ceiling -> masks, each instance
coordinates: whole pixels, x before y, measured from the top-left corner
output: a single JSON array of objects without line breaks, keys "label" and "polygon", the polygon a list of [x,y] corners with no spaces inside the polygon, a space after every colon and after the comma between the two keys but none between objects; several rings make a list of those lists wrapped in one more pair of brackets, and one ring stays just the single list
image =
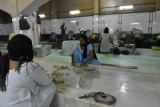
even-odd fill
[{"label": "ceiling", "polygon": [[0,11],[0,24],[3,23],[12,23],[12,19],[10,15],[10,14],[7,13],[1,10]]},{"label": "ceiling", "polygon": [[[47,16],[46,17],[45,19],[56,18],[64,18],[71,17],[84,16],[88,16],[97,14],[101,15],[102,14],[114,14],[123,13],[147,12],[155,11],[160,9],[160,0],[50,0],[50,1],[43,5],[39,8],[39,13],[43,13]],[[119,6],[125,6],[127,5],[133,5],[134,7],[133,9],[129,10],[119,10]],[[69,11],[73,10],[77,10],[78,9],[82,12],[78,15],[72,16],[69,14]]]},{"label": "ceiling", "polygon": [[[89,16],[99,14],[99,15],[110,14],[116,14],[136,12],[148,12],[153,11],[160,10],[160,0],[49,0],[48,2],[40,6],[38,10],[39,10],[39,13],[42,13],[46,15],[46,17],[42,19],[60,18],[65,18],[81,16]],[[12,23],[11,18],[9,14],[1,10],[0,11],[0,23]],[[128,10],[119,10],[119,6],[125,6],[127,5],[133,5],[134,7],[134,9]],[[82,12],[78,15],[74,15],[72,17],[69,13],[69,11],[73,10],[77,10],[78,9]]]}]

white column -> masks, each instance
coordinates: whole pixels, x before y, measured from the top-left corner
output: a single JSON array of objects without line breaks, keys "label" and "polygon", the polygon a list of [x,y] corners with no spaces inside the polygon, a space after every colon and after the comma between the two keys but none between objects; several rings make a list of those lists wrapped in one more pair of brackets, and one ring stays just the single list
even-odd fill
[{"label": "white column", "polygon": [[21,17],[17,16],[16,17],[12,17],[13,29],[15,35],[18,34],[20,34],[19,22],[19,18]]},{"label": "white column", "polygon": [[33,14],[25,18],[28,22],[30,26],[30,29],[26,30],[20,30],[19,23],[20,16],[19,18],[19,16],[15,17],[12,17],[13,26],[14,32],[14,34],[23,34],[29,37],[32,41],[33,46],[38,45],[40,40],[40,27],[37,23],[36,16],[37,15],[35,11]]},{"label": "white column", "polygon": [[56,32],[56,19],[51,19],[51,32]]},{"label": "white column", "polygon": [[100,18],[99,20],[99,15],[94,15],[93,17],[93,21],[92,19],[93,23],[92,21],[93,26],[92,30],[94,30],[91,32],[96,33],[100,33],[100,29],[99,26],[100,28],[99,23]]}]

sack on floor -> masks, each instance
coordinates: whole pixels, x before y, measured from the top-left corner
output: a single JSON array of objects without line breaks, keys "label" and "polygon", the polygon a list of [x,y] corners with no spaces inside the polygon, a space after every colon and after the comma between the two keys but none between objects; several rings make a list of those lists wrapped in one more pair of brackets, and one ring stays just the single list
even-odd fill
[{"label": "sack on floor", "polygon": [[121,53],[125,55],[129,55],[129,51],[127,50],[122,50]]},{"label": "sack on floor", "polygon": [[115,55],[119,55],[120,53],[120,51],[118,47],[114,47],[113,50],[113,54]]},{"label": "sack on floor", "polygon": [[135,51],[134,50],[133,55],[140,55],[140,52],[139,51]]}]

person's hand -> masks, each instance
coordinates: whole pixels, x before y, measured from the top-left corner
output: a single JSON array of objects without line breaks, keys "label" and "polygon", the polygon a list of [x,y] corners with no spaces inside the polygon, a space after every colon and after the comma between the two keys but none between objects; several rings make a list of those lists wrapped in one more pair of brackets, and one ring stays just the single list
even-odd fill
[{"label": "person's hand", "polygon": [[73,66],[75,66],[75,63],[73,62],[70,64]]},{"label": "person's hand", "polygon": [[89,65],[86,63],[81,63],[80,66],[84,66],[85,67]]}]

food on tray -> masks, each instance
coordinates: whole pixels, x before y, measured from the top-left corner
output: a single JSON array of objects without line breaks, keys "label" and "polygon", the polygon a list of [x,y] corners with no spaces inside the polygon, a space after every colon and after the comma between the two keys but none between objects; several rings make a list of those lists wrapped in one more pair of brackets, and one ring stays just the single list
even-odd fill
[{"label": "food on tray", "polygon": [[53,68],[57,68],[58,70],[63,69],[69,69],[70,67],[66,65],[54,65]]},{"label": "food on tray", "polygon": [[77,63],[76,62],[75,67],[81,67],[79,63]]},{"label": "food on tray", "polygon": [[66,73],[67,77],[69,74],[70,73]]},{"label": "food on tray", "polygon": [[53,80],[53,82],[59,84],[60,83],[64,83],[64,79],[60,77],[54,77]]},{"label": "food on tray", "polygon": [[88,66],[89,67],[84,67],[84,70],[89,71],[94,71],[96,69],[94,67]]},{"label": "food on tray", "polygon": [[59,77],[63,76],[63,73],[58,72],[54,72],[53,74],[55,77]]},{"label": "food on tray", "polygon": [[65,74],[58,72],[54,72],[53,75],[53,82],[59,84],[60,83],[64,83],[63,75]]}]

